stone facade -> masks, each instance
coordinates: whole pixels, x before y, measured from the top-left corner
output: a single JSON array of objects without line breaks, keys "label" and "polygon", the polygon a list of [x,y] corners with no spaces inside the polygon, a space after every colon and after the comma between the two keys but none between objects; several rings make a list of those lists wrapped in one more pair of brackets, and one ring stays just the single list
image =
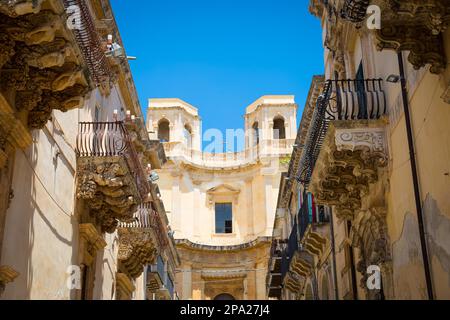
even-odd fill
[{"label": "stone facade", "polygon": [[[447,1],[380,1],[340,0],[331,1],[311,0],[309,10],[321,20],[324,34],[325,77],[318,94],[310,94],[303,118],[307,129],[300,127],[297,139],[306,142],[293,155],[288,180],[296,181],[298,188],[293,184],[286,184],[280,194],[274,235],[287,252],[297,251],[285,239],[302,214],[297,214],[295,219],[287,219],[286,199],[306,190],[314,197],[314,206],[327,206],[332,212],[326,243],[331,243],[331,268],[333,280],[327,296],[336,299],[449,299],[450,295],[448,264],[449,243],[448,226],[450,207],[446,193],[449,188],[448,171],[448,122],[450,116],[447,97],[449,78],[449,5]],[[306,282],[313,283],[321,269],[321,264],[297,278],[283,274],[285,287],[271,290],[273,297],[295,299],[305,297],[323,299],[320,283],[316,285],[316,291],[307,289]],[[381,8],[381,28],[373,30],[368,28],[366,11],[373,3]],[[381,276],[381,287],[369,289],[368,282],[375,266]],[[403,107],[401,83],[405,84],[406,98],[411,120],[409,126]],[[308,251],[304,243],[309,235],[299,232],[299,252]],[[283,260],[290,273],[294,262],[289,256]],[[407,134],[407,127],[411,128],[412,143],[415,149],[412,153]],[[273,253],[271,261],[282,260],[280,250]],[[400,74],[400,61],[404,62],[405,75]],[[314,79],[311,92],[317,91],[317,79]],[[417,188],[414,188],[413,174],[417,176]],[[400,84],[395,78],[390,75],[400,75]],[[410,159],[415,156],[416,170]],[[315,221],[307,221],[314,229]],[[277,274],[273,268],[268,274]]]},{"label": "stone facade", "polygon": [[[147,115],[147,128],[153,135],[163,137],[161,130],[166,130],[160,123],[169,122],[169,140],[163,143],[168,159],[167,164],[157,171],[161,181],[159,185],[180,254],[181,261],[180,272],[176,278],[183,299],[213,299],[222,294],[228,294],[237,299],[265,299],[265,278],[270,242],[266,237],[271,236],[273,223],[276,197],[281,172],[285,170],[285,164],[281,160],[291,153],[296,129],[296,105],[292,96],[264,96],[246,108],[245,121],[244,150],[239,152],[217,153],[202,152],[200,119],[196,108],[178,99],[150,99]],[[230,203],[232,210],[232,233],[216,233],[215,203]],[[275,136],[275,128],[278,124],[277,119],[282,119],[283,127],[281,136]]]},{"label": "stone facade", "polygon": [[[30,1],[1,1],[0,8],[0,280],[0,294],[2,299],[151,299],[152,295],[145,278],[159,256],[165,261],[165,268],[159,271],[164,281],[157,289],[169,292],[164,298],[171,299],[176,297],[176,290],[167,279],[175,279],[174,270],[179,262],[174,242],[167,228],[168,222],[156,183],[148,180],[148,176],[154,168],[160,168],[166,159],[160,142],[149,140],[126,56],[113,57],[107,50],[107,35],[113,35],[113,41],[123,47],[109,1],[50,0]],[[67,22],[71,17],[67,8],[77,6],[81,11],[79,28],[70,28]]]}]

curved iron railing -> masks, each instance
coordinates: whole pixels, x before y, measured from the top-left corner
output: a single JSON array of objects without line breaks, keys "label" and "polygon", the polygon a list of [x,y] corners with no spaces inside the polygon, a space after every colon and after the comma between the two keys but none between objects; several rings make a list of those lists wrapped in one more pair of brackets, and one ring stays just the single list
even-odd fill
[{"label": "curved iron railing", "polygon": [[130,147],[130,140],[125,127],[122,122],[80,122],[77,140],[76,152],[78,157],[89,157],[96,156],[100,157],[115,156],[123,156]]},{"label": "curved iron railing", "polygon": [[150,192],[150,186],[145,173],[143,169],[137,153],[131,142],[130,136],[123,122],[119,121],[113,122],[79,122],[79,129],[76,144],[76,153],[77,157],[101,157],[120,156],[124,157],[131,173],[134,176],[137,188],[141,197],[143,203]]},{"label": "curved iron railing", "polygon": [[346,20],[356,23],[358,23],[364,21],[366,17],[367,13],[367,9],[370,3],[370,0],[345,0],[341,11],[341,17]]},{"label": "curved iron railing", "polygon": [[102,47],[102,42],[96,30],[95,24],[93,20],[87,4],[85,0],[63,0],[66,9],[75,5],[80,11],[80,28],[73,30],[77,41],[80,47],[84,59],[95,83],[98,86],[110,77],[110,68],[109,68],[105,53]]},{"label": "curved iron railing", "polygon": [[166,247],[169,243],[167,231],[158,212],[154,210],[151,210],[150,215],[150,223],[156,234],[159,244],[162,249]]},{"label": "curved iron railing", "polygon": [[330,121],[343,120],[365,120],[378,119],[387,112],[387,108],[386,95],[383,88],[383,79],[344,79],[342,80],[328,80],[324,83],[324,87],[322,93],[318,98],[309,129],[304,149],[300,161],[300,172],[297,179],[308,187],[315,163],[319,155]]}]

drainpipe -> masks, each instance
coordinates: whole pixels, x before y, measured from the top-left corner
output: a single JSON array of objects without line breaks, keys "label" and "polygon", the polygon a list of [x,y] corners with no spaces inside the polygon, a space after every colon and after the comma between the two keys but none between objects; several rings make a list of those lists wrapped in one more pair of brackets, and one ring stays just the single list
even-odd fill
[{"label": "drainpipe", "polygon": [[333,274],[334,290],[335,300],[339,300],[339,295],[338,286],[337,275],[336,254],[335,245],[334,226],[332,209],[330,207],[329,210],[330,223],[331,241],[332,250],[333,270]]},{"label": "drainpipe", "polygon": [[397,52],[399,68],[402,94],[406,128],[408,141],[410,160],[414,191],[416,209],[419,231],[421,246],[427,290],[429,300],[434,300],[432,277],[426,238],[426,230],[424,226],[424,221],[421,200],[415,153],[409,106],[409,103],[407,89],[404,66],[402,51]]}]

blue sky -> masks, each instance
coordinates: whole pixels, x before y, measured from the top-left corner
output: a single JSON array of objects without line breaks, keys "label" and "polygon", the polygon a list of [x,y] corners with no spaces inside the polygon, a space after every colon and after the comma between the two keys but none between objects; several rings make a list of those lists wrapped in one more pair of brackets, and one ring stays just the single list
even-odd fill
[{"label": "blue sky", "polygon": [[300,107],[299,112],[300,117],[313,74],[323,74],[323,53],[319,20],[308,13],[308,0],[111,0],[127,53],[139,59],[130,62],[142,108],[145,113],[148,98],[180,98],[197,107],[203,122],[203,130],[210,128],[227,129],[242,128],[245,107],[262,95],[275,94],[294,94]]}]

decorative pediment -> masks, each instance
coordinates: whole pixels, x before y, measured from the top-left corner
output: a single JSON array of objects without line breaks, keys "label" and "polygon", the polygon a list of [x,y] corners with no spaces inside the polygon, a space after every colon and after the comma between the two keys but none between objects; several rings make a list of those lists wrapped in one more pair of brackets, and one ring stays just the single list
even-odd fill
[{"label": "decorative pediment", "polygon": [[238,203],[238,199],[240,192],[240,190],[226,184],[222,184],[220,185],[212,188],[206,191],[207,195],[208,202],[211,206],[215,201],[216,198],[224,199],[228,198],[231,201],[237,204]]}]

